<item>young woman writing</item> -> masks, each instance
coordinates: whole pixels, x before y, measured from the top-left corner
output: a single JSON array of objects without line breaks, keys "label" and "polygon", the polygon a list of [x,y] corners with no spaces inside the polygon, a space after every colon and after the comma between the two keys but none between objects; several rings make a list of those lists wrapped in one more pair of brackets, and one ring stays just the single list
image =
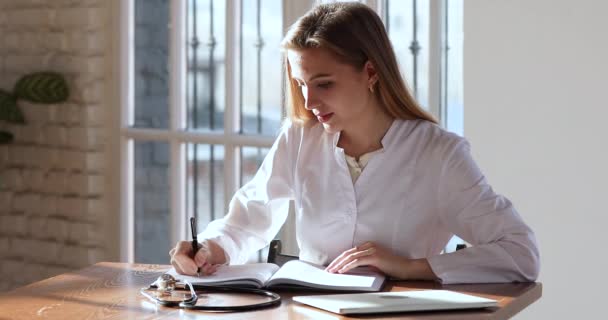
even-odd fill
[{"label": "young woman writing", "polygon": [[[380,18],[367,6],[357,3],[334,3],[316,6],[292,26],[282,42],[285,57],[286,91],[289,118],[254,178],[234,195],[226,217],[212,222],[199,236],[203,248],[192,258],[191,242],[181,241],[171,252],[172,263],[179,273],[194,274],[199,267],[204,274],[214,273],[218,265],[244,263],[250,255],[268,244],[286,220],[289,200],[295,200],[296,232],[300,259],[328,266],[326,271],[342,273],[361,265],[372,266],[395,278],[436,280],[449,283],[534,281],[539,273],[539,254],[533,232],[522,220],[509,200],[494,192],[473,160],[466,140],[439,127],[434,118],[419,106],[401,78],[394,52]],[[439,254],[453,234],[471,243],[472,247],[446,254]]]}]

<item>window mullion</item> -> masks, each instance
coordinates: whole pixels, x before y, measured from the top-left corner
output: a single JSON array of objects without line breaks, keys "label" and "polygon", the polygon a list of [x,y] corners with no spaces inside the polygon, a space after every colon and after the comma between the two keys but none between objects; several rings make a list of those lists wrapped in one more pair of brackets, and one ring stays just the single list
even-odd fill
[{"label": "window mullion", "polygon": [[[186,92],[186,30],[185,25],[186,17],[186,2],[181,0],[172,0],[170,4],[169,49],[169,75],[170,79],[169,90],[169,100],[170,128],[171,132],[177,132],[185,128]],[[170,159],[169,183],[171,192],[170,207],[171,233],[170,238],[172,244],[180,240],[185,239],[187,235],[187,223],[185,205],[186,197],[185,178],[185,147],[178,135],[169,135],[170,148],[171,152]]]},{"label": "window mullion", "polygon": [[383,0],[365,0],[362,2],[371,8],[381,17],[382,17],[382,4]]},{"label": "window mullion", "polygon": [[[241,0],[230,0],[226,2],[226,35],[225,58],[226,56],[225,98],[226,104],[224,118],[224,129],[226,134],[230,135],[240,132],[240,117],[239,113],[241,97],[241,87],[240,83],[241,65],[240,61],[241,43],[242,4]],[[224,200],[225,208],[229,208],[229,203],[233,194],[238,187],[238,178],[240,175],[240,157],[237,157],[236,143],[226,143],[224,150]]]},{"label": "window mullion", "polygon": [[[133,94],[134,90],[133,79],[134,51],[134,6],[133,1],[120,1],[120,8],[121,15],[120,19],[121,29],[125,31],[121,32],[120,67],[120,98],[121,96],[120,129],[122,133],[133,122],[134,116],[134,101]],[[120,260],[130,263],[134,261],[134,224],[134,211],[133,168],[134,164],[133,159],[133,144],[130,139],[121,134],[120,141],[120,169],[121,175],[120,182]]]},{"label": "window mullion", "polygon": [[124,138],[145,141],[163,141],[170,142],[174,140],[183,143],[212,144],[231,144],[235,146],[246,146],[268,148],[272,146],[275,138],[270,136],[246,135],[235,133],[209,132],[201,132],[181,130],[177,131],[169,131],[161,129],[128,128],[123,130],[122,135]]},{"label": "window mullion", "polygon": [[445,117],[445,106],[443,106],[442,79],[446,76],[442,67],[442,54],[445,49],[443,45],[444,43],[444,29],[444,0],[430,0],[429,35],[429,62],[428,79],[429,83],[428,86],[429,90],[428,97],[429,109],[438,119],[441,124],[444,128],[446,124]]},{"label": "window mullion", "polygon": [[285,34],[287,30],[297,19],[303,15],[312,8],[315,4],[316,0],[303,0],[299,1],[287,0],[283,0],[283,32]]},{"label": "window mullion", "polygon": [[368,0],[368,5],[369,5],[376,10],[377,14],[380,16],[384,23],[385,27],[388,33],[389,27],[389,0],[373,0],[374,6],[370,3],[372,0]]}]

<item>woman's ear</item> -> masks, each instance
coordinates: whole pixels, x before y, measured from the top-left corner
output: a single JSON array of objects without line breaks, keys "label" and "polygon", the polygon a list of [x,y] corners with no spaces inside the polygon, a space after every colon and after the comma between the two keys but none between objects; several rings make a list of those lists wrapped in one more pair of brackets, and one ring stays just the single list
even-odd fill
[{"label": "woman's ear", "polygon": [[365,63],[364,68],[364,72],[366,73],[368,81],[368,86],[373,86],[378,80],[378,75],[374,65],[369,60]]}]

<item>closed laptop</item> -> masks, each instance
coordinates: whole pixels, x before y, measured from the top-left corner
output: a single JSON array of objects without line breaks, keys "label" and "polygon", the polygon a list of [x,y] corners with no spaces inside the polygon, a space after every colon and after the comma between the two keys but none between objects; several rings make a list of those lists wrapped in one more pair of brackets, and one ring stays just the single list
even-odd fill
[{"label": "closed laptop", "polygon": [[497,301],[489,299],[446,290],[416,290],[418,291],[386,292],[345,294],[298,296],[294,296],[292,300],[308,305],[335,313],[342,314],[359,314],[393,312],[404,312],[437,310],[468,309],[494,307],[498,306]]}]

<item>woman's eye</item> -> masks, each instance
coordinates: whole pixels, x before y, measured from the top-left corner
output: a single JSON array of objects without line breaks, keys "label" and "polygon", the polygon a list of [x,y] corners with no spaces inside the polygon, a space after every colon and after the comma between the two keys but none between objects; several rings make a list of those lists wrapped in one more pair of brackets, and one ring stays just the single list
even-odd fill
[{"label": "woman's eye", "polygon": [[331,87],[332,83],[330,82],[321,82],[323,83],[319,83],[317,86],[321,88],[326,89],[330,87]]}]

